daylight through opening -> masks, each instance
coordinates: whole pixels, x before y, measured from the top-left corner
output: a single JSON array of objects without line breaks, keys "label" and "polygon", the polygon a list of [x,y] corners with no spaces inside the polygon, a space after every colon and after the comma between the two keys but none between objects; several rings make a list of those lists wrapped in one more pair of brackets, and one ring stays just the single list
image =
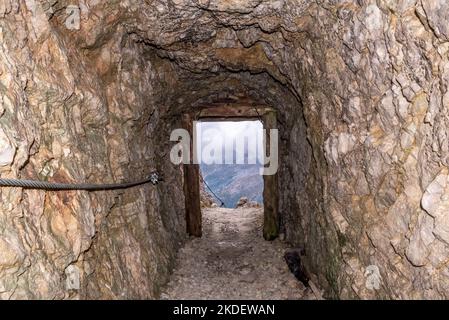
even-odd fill
[{"label": "daylight through opening", "polygon": [[259,173],[263,166],[263,126],[260,120],[246,120],[242,121],[200,121],[196,123],[196,135],[197,139],[196,150],[198,160],[200,167],[200,185],[202,193],[202,206],[221,206],[227,208],[235,208],[239,206],[263,206],[263,176]]}]

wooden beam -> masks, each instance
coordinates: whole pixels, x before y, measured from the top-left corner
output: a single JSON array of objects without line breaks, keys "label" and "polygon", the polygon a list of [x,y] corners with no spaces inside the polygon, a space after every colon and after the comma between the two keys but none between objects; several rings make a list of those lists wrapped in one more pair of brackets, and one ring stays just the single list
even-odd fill
[{"label": "wooden beam", "polygon": [[[186,225],[187,233],[192,236],[198,237],[202,237],[202,217],[200,203],[199,169],[199,165],[195,164],[183,164],[184,176],[184,191],[185,199],[186,221]],[[183,117],[183,126],[190,134],[193,140],[193,126],[192,117],[186,113]],[[191,141],[190,152],[192,158],[195,151],[197,150],[193,150],[193,144]]]},{"label": "wooden beam", "polygon": [[[279,212],[278,205],[279,201],[278,188],[278,175],[277,173],[273,175],[264,175],[264,188],[263,192],[264,206],[264,220],[263,233],[264,239],[269,241],[273,240],[278,237],[279,233]],[[264,127],[267,131],[267,145],[266,150],[270,150],[270,142],[269,129],[277,129],[277,122],[276,113],[273,111],[265,114],[263,118],[264,122]]]},{"label": "wooden beam", "polygon": [[272,110],[270,108],[262,106],[235,105],[229,105],[225,104],[211,107],[207,107],[201,110],[200,118],[207,118],[209,119],[218,118],[218,120],[226,120],[232,118],[237,118],[238,120],[259,119],[257,118]]}]

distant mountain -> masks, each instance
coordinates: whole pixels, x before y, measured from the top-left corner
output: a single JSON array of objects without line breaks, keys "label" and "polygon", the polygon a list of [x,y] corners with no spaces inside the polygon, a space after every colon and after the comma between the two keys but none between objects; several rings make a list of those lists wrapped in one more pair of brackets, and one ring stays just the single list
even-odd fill
[{"label": "distant mountain", "polygon": [[[262,146],[253,145],[249,148],[249,141],[246,141],[243,150],[239,148],[237,153],[236,147],[236,139],[241,139],[245,137],[257,137],[259,130],[262,130],[262,124],[258,121],[224,122],[201,122],[197,124],[199,142],[198,146],[202,148],[197,151],[203,161],[203,155],[210,155],[203,149],[208,147],[214,150],[221,150],[219,159],[215,163],[221,164],[205,164],[214,162],[201,161],[200,168],[204,179],[210,187],[222,200],[227,208],[234,208],[241,197],[246,197],[251,201],[263,204],[263,178],[259,173],[260,164],[222,164],[226,158],[225,155],[232,153],[234,163],[239,159],[236,154],[243,151],[244,162],[249,162],[250,158],[254,160],[256,150]],[[227,144],[223,142],[227,140],[233,142],[233,144]]]},{"label": "distant mountain", "polygon": [[223,201],[228,208],[234,208],[241,197],[247,197],[248,199],[263,204],[263,177],[259,173],[260,165],[228,165],[224,164],[216,165],[209,165],[201,164],[200,166],[202,173],[204,179],[209,186]]}]

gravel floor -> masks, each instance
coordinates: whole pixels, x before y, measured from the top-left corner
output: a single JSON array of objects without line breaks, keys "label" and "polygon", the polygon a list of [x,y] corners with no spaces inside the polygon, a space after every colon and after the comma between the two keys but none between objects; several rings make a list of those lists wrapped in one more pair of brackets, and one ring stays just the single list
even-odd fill
[{"label": "gravel floor", "polygon": [[285,243],[278,240],[271,242],[265,241],[262,236],[263,208],[245,208],[233,209],[213,208],[203,210],[203,238],[190,240],[180,252],[178,258],[177,265],[172,276],[171,280],[163,290],[162,299],[310,299],[314,297],[311,291],[303,286],[289,271],[283,257],[284,252],[287,247]]}]

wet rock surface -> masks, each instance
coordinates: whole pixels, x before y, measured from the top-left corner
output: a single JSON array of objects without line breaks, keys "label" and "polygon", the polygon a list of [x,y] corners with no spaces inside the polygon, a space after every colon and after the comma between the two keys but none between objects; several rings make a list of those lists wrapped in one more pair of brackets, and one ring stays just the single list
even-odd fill
[{"label": "wet rock surface", "polygon": [[277,240],[270,242],[265,241],[262,236],[263,208],[246,208],[234,209],[212,208],[205,209],[203,214],[204,232],[202,238],[189,240],[178,255],[176,267],[170,281],[164,289],[161,298],[166,299],[307,299],[314,299],[312,291],[304,287],[289,270],[283,258],[287,245]]}]

